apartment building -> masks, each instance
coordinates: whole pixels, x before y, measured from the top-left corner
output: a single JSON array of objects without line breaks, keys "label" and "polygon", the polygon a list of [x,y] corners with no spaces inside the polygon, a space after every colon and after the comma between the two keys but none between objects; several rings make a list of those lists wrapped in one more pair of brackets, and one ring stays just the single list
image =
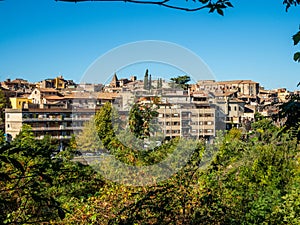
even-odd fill
[{"label": "apartment building", "polygon": [[157,110],[158,114],[157,121],[160,127],[160,130],[163,134],[166,139],[169,139],[177,137],[202,138],[208,139],[214,137],[216,133],[216,115],[215,108],[209,101],[209,97],[203,93],[194,93],[194,95],[190,96],[187,91],[171,91],[169,90],[160,96],[152,95],[146,96],[142,96],[139,101],[140,105],[141,104],[153,103],[153,99],[159,99],[159,102],[156,102],[158,108]]},{"label": "apartment building", "polygon": [[[105,102],[114,102],[114,100],[118,95],[114,93],[94,93],[90,94],[84,93],[78,93],[61,97],[54,94],[55,89],[50,89],[43,93],[53,93],[41,97],[39,92],[33,93],[33,97],[26,102],[26,101],[18,101],[23,103],[21,105],[17,104],[11,109],[5,109],[5,132],[10,139],[13,139],[20,132],[23,125],[26,124],[30,125],[36,138],[40,139],[49,134],[53,139],[57,139],[63,142],[68,142],[70,139],[72,134],[80,132],[83,128],[84,122],[88,121]],[[30,102],[36,100],[34,104]],[[23,104],[25,102],[28,104]]]},{"label": "apartment building", "polygon": [[215,109],[211,107],[209,108],[196,108],[191,104],[180,105],[174,104],[161,104],[158,110],[159,115],[158,118],[158,122],[161,126],[165,137],[168,139],[178,137],[209,138],[215,136]]},{"label": "apartment building", "polygon": [[30,125],[34,134],[36,138],[40,139],[49,134],[52,138],[64,141],[68,141],[71,137],[72,134],[81,131],[83,127],[84,122],[89,120],[95,113],[95,109],[86,110],[62,109],[48,109],[30,108],[26,109],[6,109],[5,112],[6,121],[5,122],[5,132],[9,137],[13,139],[19,133],[21,129],[24,124]]}]

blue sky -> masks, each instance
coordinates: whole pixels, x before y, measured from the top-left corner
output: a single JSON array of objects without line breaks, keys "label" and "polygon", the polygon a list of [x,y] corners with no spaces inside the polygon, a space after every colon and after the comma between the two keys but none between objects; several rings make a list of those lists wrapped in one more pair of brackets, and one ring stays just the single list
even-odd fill
[{"label": "blue sky", "polygon": [[[285,87],[291,90],[296,89],[296,85],[300,80],[300,64],[293,62],[293,53],[298,50],[293,44],[291,37],[297,32],[300,22],[300,7],[291,8],[287,14],[281,0],[254,0],[232,1],[235,7],[226,11],[224,17],[202,11],[190,13],[154,6],[115,2],[111,3],[87,2],[75,4],[71,3],[57,2],[53,0],[6,0],[0,4],[0,80],[19,77],[33,81],[37,81],[62,74],[65,78],[79,82],[87,68],[100,56],[117,46],[132,42],[146,40],[161,40],[175,43],[189,49],[198,55],[209,66],[217,80],[250,79],[259,82],[267,88]],[[139,66],[132,73],[142,76],[144,69]],[[166,72],[153,69],[151,72],[154,76]],[[101,74],[104,82],[109,75]],[[125,72],[120,77],[127,76]]]}]

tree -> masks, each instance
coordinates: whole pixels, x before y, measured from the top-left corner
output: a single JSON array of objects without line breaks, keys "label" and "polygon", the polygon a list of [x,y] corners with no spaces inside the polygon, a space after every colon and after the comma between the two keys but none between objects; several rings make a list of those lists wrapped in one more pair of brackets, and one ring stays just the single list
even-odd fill
[{"label": "tree", "polygon": [[2,90],[0,88],[0,124],[3,123],[5,118],[4,117],[4,112],[5,108],[9,107],[8,106],[8,101],[4,94]]},{"label": "tree", "polygon": [[[168,179],[149,186],[127,186],[106,180],[96,193],[83,198],[72,199],[72,201],[64,201],[63,207],[70,211],[61,223],[82,224],[113,224],[202,224],[206,225],[213,224],[225,225],[230,224],[300,224],[300,213],[299,189],[300,185],[299,148],[295,140],[288,132],[273,125],[271,121],[257,114],[256,121],[253,125],[254,131],[245,136],[240,129],[232,129],[223,136],[218,137],[212,145],[208,146],[196,140],[194,151],[189,161],[176,173]],[[96,115],[96,127],[100,137],[105,139],[116,158],[130,165],[141,166],[157,164],[173,153],[180,142],[182,144],[180,153],[173,163],[176,165],[177,159],[181,159],[190,145],[194,144],[194,140],[183,140],[176,138],[149,151],[136,151],[118,141],[118,136],[114,133],[112,119],[113,111],[112,104],[108,103]],[[201,167],[207,153],[211,153],[212,162],[205,167]],[[163,167],[161,172],[168,171],[169,167]],[[139,174],[135,179],[145,176],[145,174]],[[115,171],[119,177],[123,171]],[[63,196],[70,196],[64,192]],[[86,188],[93,184],[89,184]]]},{"label": "tree", "polygon": [[149,79],[148,70],[147,68],[144,76],[144,88],[145,90],[149,90]]},{"label": "tree", "polygon": [[115,133],[113,129],[112,118],[112,109],[111,103],[106,102],[103,107],[97,112],[95,116],[95,120],[96,130],[104,146],[107,148],[107,146],[112,140],[115,136]]},{"label": "tree", "polygon": [[158,78],[157,81],[157,89],[163,88],[162,87],[162,78]]},{"label": "tree", "polygon": [[148,90],[151,90],[152,88],[152,76],[150,73],[148,85]]},{"label": "tree", "polygon": [[94,118],[91,118],[90,120],[85,123],[83,128],[82,132],[77,135],[76,136],[76,145],[78,150],[83,151],[98,151],[104,148],[102,143],[100,139],[96,130],[96,128]]},{"label": "tree", "polygon": [[288,97],[288,101],[284,103],[279,106],[279,112],[273,119],[276,121],[280,120],[279,121],[284,125],[284,129],[289,131],[292,137],[296,137],[299,141],[300,139],[300,98],[299,94],[293,94]]},{"label": "tree", "polygon": [[33,135],[31,128],[28,126],[24,126],[20,134],[10,143],[0,143],[0,218],[1,224],[38,224],[54,222],[59,222],[65,218],[67,211],[68,205],[75,198],[84,198],[91,194],[94,194],[101,186],[104,183],[96,177],[97,174],[89,167],[71,161],[64,157],[65,152],[62,152],[53,157],[53,154],[57,149],[58,145],[53,145],[49,136],[45,136],[43,140],[36,140]]},{"label": "tree", "polygon": [[144,104],[136,103],[131,109],[129,115],[129,126],[131,131],[137,138],[141,138],[142,139],[150,136],[151,131],[150,128],[150,124],[153,119],[158,116],[158,112],[157,112],[154,104]]},{"label": "tree", "polygon": [[171,78],[171,82],[172,81],[179,87],[185,90],[189,89],[188,88],[188,84],[187,83],[191,80],[189,76],[185,75],[184,76],[180,76],[173,78]]}]

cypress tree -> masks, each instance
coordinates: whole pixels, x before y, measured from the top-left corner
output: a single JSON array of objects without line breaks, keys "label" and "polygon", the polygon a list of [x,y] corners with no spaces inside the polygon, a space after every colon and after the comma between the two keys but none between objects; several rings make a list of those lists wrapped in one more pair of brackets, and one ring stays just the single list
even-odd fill
[{"label": "cypress tree", "polygon": [[148,70],[147,68],[144,76],[144,89],[146,89],[147,91],[148,87]]},{"label": "cypress tree", "polygon": [[148,85],[148,90],[151,90],[152,84],[152,75],[150,74]]}]

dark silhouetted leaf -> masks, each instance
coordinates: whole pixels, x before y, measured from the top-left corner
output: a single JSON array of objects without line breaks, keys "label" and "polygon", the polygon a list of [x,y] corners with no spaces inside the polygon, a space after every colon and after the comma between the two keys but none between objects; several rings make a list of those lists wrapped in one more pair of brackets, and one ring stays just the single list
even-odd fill
[{"label": "dark silhouetted leaf", "polygon": [[224,13],[222,9],[218,8],[217,11],[217,13],[223,16],[224,16]]},{"label": "dark silhouetted leaf", "polygon": [[294,45],[297,45],[299,43],[300,39],[300,31],[299,31],[294,35],[293,36]]},{"label": "dark silhouetted leaf", "polygon": [[230,2],[226,2],[225,4],[229,7],[233,7],[232,3]]},{"label": "dark silhouetted leaf", "polygon": [[294,54],[294,61],[299,62],[300,62],[300,52],[298,52]]}]

